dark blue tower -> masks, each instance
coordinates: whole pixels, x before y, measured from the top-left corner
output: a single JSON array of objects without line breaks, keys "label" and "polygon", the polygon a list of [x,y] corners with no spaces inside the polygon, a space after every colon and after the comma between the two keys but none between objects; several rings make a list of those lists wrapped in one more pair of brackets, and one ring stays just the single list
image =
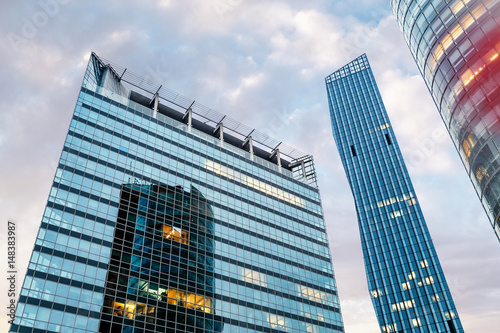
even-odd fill
[{"label": "dark blue tower", "polygon": [[464,332],[461,324],[415,193],[406,167],[366,56],[362,55],[326,78],[326,83],[334,137],[355,200],[369,289],[379,324],[382,332]]}]

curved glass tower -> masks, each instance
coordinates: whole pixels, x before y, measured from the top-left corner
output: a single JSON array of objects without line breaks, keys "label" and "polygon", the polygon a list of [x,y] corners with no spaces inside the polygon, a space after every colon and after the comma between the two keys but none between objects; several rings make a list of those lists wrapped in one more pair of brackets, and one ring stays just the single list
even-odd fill
[{"label": "curved glass tower", "polygon": [[497,234],[500,240],[500,56],[500,0],[440,0],[436,1],[414,0],[390,0],[398,22],[413,56],[422,74],[469,175]]},{"label": "curved glass tower", "polygon": [[363,55],[326,78],[326,82],[334,137],[355,201],[369,290],[380,327],[383,332],[433,332],[464,333],[450,293],[406,167],[366,56]]}]

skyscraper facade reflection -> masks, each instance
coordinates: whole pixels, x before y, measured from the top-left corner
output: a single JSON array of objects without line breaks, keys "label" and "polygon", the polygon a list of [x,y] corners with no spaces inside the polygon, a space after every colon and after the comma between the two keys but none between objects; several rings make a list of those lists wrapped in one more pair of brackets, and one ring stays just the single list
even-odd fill
[{"label": "skyscraper facade reflection", "polygon": [[334,137],[355,201],[369,290],[380,327],[382,332],[463,332],[459,318],[406,167],[366,56],[362,55],[326,78],[326,83]]},{"label": "skyscraper facade reflection", "polygon": [[500,56],[500,22],[498,18],[500,11],[500,0],[465,0],[411,1],[391,0],[393,10],[407,43],[462,160],[468,174],[493,226],[495,232],[500,241]]},{"label": "skyscraper facade reflection", "polygon": [[13,332],[304,332],[344,332],[327,237],[312,158],[213,111],[92,54],[90,58],[18,302]]}]

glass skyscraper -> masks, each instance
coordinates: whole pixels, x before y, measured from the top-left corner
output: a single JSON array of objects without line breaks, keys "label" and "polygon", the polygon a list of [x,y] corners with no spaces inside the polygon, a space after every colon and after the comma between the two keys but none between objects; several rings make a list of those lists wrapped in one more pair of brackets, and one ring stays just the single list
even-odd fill
[{"label": "glass skyscraper", "polygon": [[326,78],[326,83],[332,123],[333,134],[355,201],[369,290],[380,327],[382,332],[464,332],[462,327],[415,193],[396,139],[366,56],[362,55]]},{"label": "glass skyscraper", "polygon": [[320,333],[344,331],[319,193],[312,158],[199,104],[170,91],[92,54],[89,61],[18,302],[12,332],[269,332],[301,332]]},{"label": "glass skyscraper", "polygon": [[500,241],[500,56],[500,0],[438,0],[428,1],[406,0],[390,0],[393,10],[407,43],[462,160],[467,172],[486,211],[497,236]]}]

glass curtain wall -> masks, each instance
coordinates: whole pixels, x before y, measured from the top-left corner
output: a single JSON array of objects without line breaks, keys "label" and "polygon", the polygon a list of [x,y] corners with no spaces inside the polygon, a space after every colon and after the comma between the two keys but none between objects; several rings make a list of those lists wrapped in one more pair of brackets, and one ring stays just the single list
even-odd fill
[{"label": "glass curtain wall", "polygon": [[[139,95],[134,86],[125,85],[121,77],[137,77],[129,71],[124,75],[92,53],[79,95],[19,299],[12,332],[42,331],[47,332],[271,332],[293,332],[316,333],[344,331],[319,191],[316,184],[307,181],[305,175],[314,175],[314,165],[310,156],[295,169],[284,163],[281,167],[275,161],[254,154],[226,134],[222,140],[203,124],[180,121],[186,109],[176,109],[163,98],[156,111],[149,103],[154,96]],[[264,152],[261,156],[269,157],[272,152]]]},{"label": "glass curtain wall", "polygon": [[431,1],[409,0],[390,0],[393,10],[407,43],[462,160],[468,174],[493,226],[495,232],[500,241],[500,56],[500,0],[435,0]]}]

